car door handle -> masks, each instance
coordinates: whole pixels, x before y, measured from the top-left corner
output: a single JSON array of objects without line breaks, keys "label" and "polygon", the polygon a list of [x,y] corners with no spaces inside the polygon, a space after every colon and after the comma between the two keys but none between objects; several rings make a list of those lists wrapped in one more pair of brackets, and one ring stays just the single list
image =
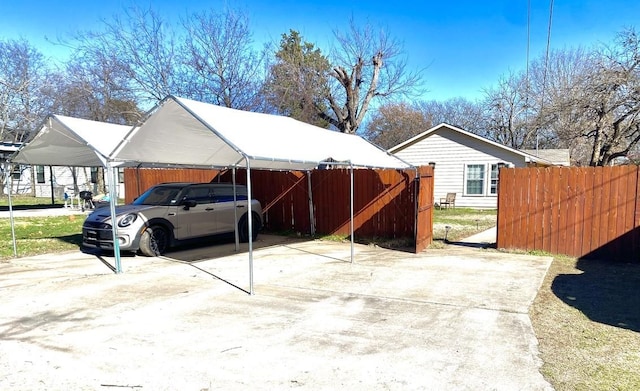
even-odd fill
[{"label": "car door handle", "polygon": [[237,205],[237,208],[243,208],[246,206],[242,205]]},{"label": "car door handle", "polygon": [[210,211],[214,210],[214,208],[209,207],[204,209],[206,210],[204,211]]}]

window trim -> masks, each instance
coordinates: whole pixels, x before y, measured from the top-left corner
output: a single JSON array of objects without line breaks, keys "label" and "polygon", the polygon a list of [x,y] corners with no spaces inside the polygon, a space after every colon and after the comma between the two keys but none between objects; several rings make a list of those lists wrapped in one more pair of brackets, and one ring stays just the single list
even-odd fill
[{"label": "window trim", "polygon": [[90,167],[90,181],[93,185],[94,184],[98,183],[98,167]]},{"label": "window trim", "polygon": [[[470,162],[468,163],[464,163],[463,186],[463,195],[469,197],[497,197],[499,183],[498,162],[486,162],[482,163],[478,162]],[[482,194],[470,194],[468,191],[468,182],[469,166],[483,166],[482,190]],[[492,179],[492,169],[496,168],[496,177]],[[492,193],[492,181],[495,180],[495,193]]]},{"label": "window trim", "polygon": [[11,170],[11,177],[12,181],[20,181],[22,178],[22,173],[23,169],[22,165],[17,164],[13,166]]},{"label": "window trim", "polygon": [[45,170],[43,165],[37,165],[35,166],[36,176],[36,183],[38,184],[42,184],[46,183],[45,176]]},{"label": "window trim", "polygon": [[[465,163],[464,168],[464,175],[463,179],[464,183],[464,196],[473,197],[482,197],[486,196],[486,163]],[[482,178],[481,191],[479,194],[469,193],[468,188],[468,184],[469,180],[468,176],[469,172],[469,166],[478,166],[482,167]]]},{"label": "window trim", "polygon": [[[487,181],[487,196],[490,197],[497,197],[499,184],[499,169],[498,162],[494,163],[488,163],[489,171],[489,177]],[[494,181],[493,174],[494,173],[493,169],[495,166],[495,193],[492,193],[492,181]]]}]

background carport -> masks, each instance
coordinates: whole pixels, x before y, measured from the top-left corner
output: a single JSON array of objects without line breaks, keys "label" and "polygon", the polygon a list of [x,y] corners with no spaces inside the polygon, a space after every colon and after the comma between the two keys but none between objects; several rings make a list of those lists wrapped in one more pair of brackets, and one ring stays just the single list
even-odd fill
[{"label": "background carport", "polygon": [[[133,128],[110,156],[111,161],[126,164],[137,163],[144,166],[169,167],[218,168],[233,169],[246,168],[248,193],[251,198],[251,169],[276,170],[311,170],[323,165],[349,167],[352,173],[353,167],[370,168],[407,169],[414,167],[356,135],[350,135],[321,128],[286,117],[236,110],[177,97],[168,96],[153,109],[139,128]],[[249,234],[250,293],[253,294],[253,243]],[[351,228],[352,260],[353,256],[353,223]],[[353,204],[353,186],[351,186],[351,204]],[[250,218],[248,229],[252,230]]]},{"label": "background carport", "polygon": [[[58,115],[49,115],[33,138],[10,159],[13,163],[36,165],[81,167],[107,167],[107,181],[110,193],[111,206],[113,210],[117,197],[115,191],[117,186],[111,163],[108,157],[132,127],[121,125],[88,120]],[[14,255],[17,256],[15,229],[11,199],[9,190],[9,205]],[[117,271],[121,271],[119,253],[115,267]]]}]

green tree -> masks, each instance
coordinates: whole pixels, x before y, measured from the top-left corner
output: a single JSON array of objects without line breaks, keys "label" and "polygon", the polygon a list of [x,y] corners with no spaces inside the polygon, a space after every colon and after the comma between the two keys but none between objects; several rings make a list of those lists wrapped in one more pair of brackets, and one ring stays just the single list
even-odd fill
[{"label": "green tree", "polygon": [[329,127],[329,122],[325,117],[326,105],[325,100],[328,88],[328,77],[330,70],[330,62],[314,44],[304,41],[298,31],[290,30],[289,34],[283,34],[281,39],[279,48],[275,55],[275,60],[269,69],[269,73],[264,88],[264,94],[267,102],[277,113],[322,127]]}]

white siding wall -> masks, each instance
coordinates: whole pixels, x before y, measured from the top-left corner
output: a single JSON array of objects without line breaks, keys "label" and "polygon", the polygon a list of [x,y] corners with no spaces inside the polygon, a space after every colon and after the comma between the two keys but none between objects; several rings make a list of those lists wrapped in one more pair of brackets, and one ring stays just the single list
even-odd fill
[{"label": "white siding wall", "polygon": [[[522,167],[526,165],[523,157],[519,155],[468,136],[449,128],[443,127],[425,138],[396,153],[398,157],[414,165],[426,165],[430,162],[435,162],[434,179],[434,202],[439,203],[440,198],[444,198],[448,192],[456,192],[456,206],[476,208],[497,208],[497,195],[489,195],[490,166],[500,162],[511,164],[516,167]],[[485,184],[484,195],[465,195],[465,168],[466,164],[485,164]]]},{"label": "white siding wall", "polygon": [[[51,178],[49,166],[44,166],[44,183],[31,183],[32,176],[31,169],[35,169],[35,167],[23,166],[21,178],[19,180],[13,179],[12,194],[30,194],[32,187],[35,189],[36,197],[51,197]],[[73,190],[73,183],[72,168],[60,166],[53,166],[54,186],[54,195],[56,199],[62,199],[65,191],[70,195]],[[87,167],[75,167],[77,179],[77,183],[79,191],[87,190],[92,192],[94,195],[98,195],[96,184],[91,182],[91,168]],[[124,184],[120,183],[118,187],[118,193],[120,198],[124,198]],[[33,178],[37,181],[35,171]]]}]

